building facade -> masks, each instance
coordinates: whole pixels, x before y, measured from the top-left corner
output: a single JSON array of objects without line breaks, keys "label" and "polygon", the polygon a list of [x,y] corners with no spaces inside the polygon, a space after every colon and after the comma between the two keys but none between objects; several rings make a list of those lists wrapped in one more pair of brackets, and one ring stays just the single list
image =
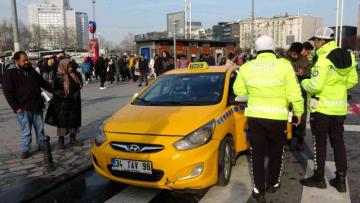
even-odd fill
[{"label": "building facade", "polygon": [[76,12],[74,9],[70,8],[69,0],[46,0],[41,4],[30,4],[28,7],[28,14],[29,22],[33,29],[36,27],[40,28],[41,47],[38,48],[53,49],[74,48],[81,49],[85,49],[89,38],[88,29],[88,17],[86,13]]},{"label": "building facade", "polygon": [[[288,48],[294,42],[303,42],[308,40],[315,32],[319,27],[323,26],[323,19],[320,17],[316,17],[305,15],[300,15],[298,16],[276,16],[272,18],[258,18],[254,19],[254,40],[262,35],[267,35],[273,38],[274,40],[275,47],[284,48]],[[251,33],[252,19],[246,19],[239,22],[239,40],[241,48],[251,48],[254,46],[254,42],[252,42]]]}]

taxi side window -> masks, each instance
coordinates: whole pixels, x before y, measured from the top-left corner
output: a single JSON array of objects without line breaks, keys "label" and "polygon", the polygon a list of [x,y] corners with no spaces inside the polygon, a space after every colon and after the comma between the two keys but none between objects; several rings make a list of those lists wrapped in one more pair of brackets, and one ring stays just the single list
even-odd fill
[{"label": "taxi side window", "polygon": [[236,79],[237,75],[237,74],[236,70],[232,72],[230,76],[229,84],[228,99],[227,104],[228,102],[228,106],[235,100],[236,96],[234,93],[233,89],[233,85]]}]

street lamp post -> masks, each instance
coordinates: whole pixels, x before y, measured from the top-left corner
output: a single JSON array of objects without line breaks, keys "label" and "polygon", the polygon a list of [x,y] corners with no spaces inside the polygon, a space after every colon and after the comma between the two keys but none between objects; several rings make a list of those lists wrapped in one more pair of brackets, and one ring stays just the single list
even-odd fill
[{"label": "street lamp post", "polygon": [[[93,22],[95,22],[95,8],[96,0],[92,0],[92,4],[93,14]],[[95,33],[93,33],[93,40],[95,37]]]},{"label": "street lamp post", "polygon": [[18,28],[17,11],[16,4],[16,0],[11,0],[12,14],[13,27],[14,49],[15,52],[20,51],[19,33]]},{"label": "street lamp post", "polygon": [[251,49],[251,54],[254,54],[254,24],[255,16],[254,11],[255,13],[254,8],[254,0],[252,0],[252,14],[251,29],[251,45],[250,43]]},{"label": "street lamp post", "polygon": [[339,46],[340,48],[342,47],[342,43],[343,27],[343,16],[344,4],[344,0],[341,0],[341,12],[340,23],[340,27],[339,42]]},{"label": "street lamp post", "polygon": [[173,45],[174,57],[174,66],[176,70],[177,68],[177,60],[176,45],[176,21],[174,21],[173,24],[173,39],[174,47]]},{"label": "street lamp post", "polygon": [[339,14],[340,0],[337,0],[336,13],[336,20],[335,35],[335,40],[337,43],[338,45],[338,37],[339,29],[338,31],[339,27]]}]

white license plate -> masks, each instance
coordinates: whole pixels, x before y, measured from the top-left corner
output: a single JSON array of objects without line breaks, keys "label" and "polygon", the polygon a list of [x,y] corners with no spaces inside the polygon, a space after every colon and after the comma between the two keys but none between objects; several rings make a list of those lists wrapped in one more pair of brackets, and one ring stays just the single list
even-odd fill
[{"label": "white license plate", "polygon": [[117,159],[113,158],[115,159],[112,159],[112,170],[123,171],[139,173],[148,174],[152,174],[152,166],[151,162],[139,161],[131,160]]}]

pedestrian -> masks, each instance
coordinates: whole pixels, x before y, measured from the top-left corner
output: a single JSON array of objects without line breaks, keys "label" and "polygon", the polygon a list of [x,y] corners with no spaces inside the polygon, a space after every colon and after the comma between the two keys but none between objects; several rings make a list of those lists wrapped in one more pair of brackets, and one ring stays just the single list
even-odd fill
[{"label": "pedestrian", "polygon": [[109,58],[106,64],[107,64],[107,81],[111,83],[112,85],[115,80],[115,75],[116,73],[114,60],[111,56],[111,58]]},{"label": "pedestrian", "polygon": [[79,73],[74,69],[74,65],[69,58],[64,58],[60,60],[59,65],[56,76],[54,78],[54,90],[53,97],[50,102],[48,110],[46,115],[45,122],[50,125],[57,127],[58,145],[59,149],[65,149],[64,141],[65,136],[70,135],[70,146],[75,147],[84,145],[76,139],[76,133],[78,133],[81,125],[81,96],[80,91],[82,87],[82,81]]},{"label": "pedestrian", "polygon": [[41,87],[50,92],[53,90],[49,82],[45,81],[34,69],[28,65],[28,59],[27,54],[23,51],[19,51],[14,54],[13,58],[14,62],[4,74],[3,83],[3,91],[7,101],[15,113],[18,122],[20,126],[21,152],[21,158],[26,160],[30,155],[32,136],[31,132],[33,126],[35,130],[37,143],[39,147],[39,151],[43,149],[43,143],[45,135],[42,110],[45,107],[41,96]]},{"label": "pedestrian", "polygon": [[118,56],[115,56],[114,60],[114,64],[116,79],[117,82],[120,82],[121,70],[121,58],[118,58]]},{"label": "pedestrian", "polygon": [[236,56],[235,61],[234,61],[237,66],[239,66],[243,65],[244,62],[241,56]]},{"label": "pedestrian", "polygon": [[98,74],[100,78],[100,88],[98,89],[102,90],[106,89],[105,85],[107,73],[107,70],[105,60],[101,55],[97,60],[95,64],[95,69],[96,69]]},{"label": "pedestrian", "polygon": [[155,57],[151,58],[149,65],[149,68],[148,79],[152,78],[151,77],[152,75],[155,79],[157,78],[154,67],[155,63],[155,58],[153,58]]},{"label": "pedestrian", "polygon": [[[248,96],[248,105],[244,112],[247,119],[248,125],[251,156],[251,162],[253,178],[253,187],[252,197],[258,202],[266,202],[265,194],[265,190],[270,193],[274,193],[279,189],[283,163],[283,152],[287,137],[288,103],[292,103],[296,118],[300,118],[303,112],[303,99],[301,95],[300,87],[296,79],[294,71],[290,63],[276,58],[273,40],[270,36],[261,36],[255,42],[255,46],[257,53],[257,58],[244,64],[240,70],[233,86],[234,92],[238,97]],[[267,150],[269,154],[269,177],[267,187],[265,184],[265,178],[264,163]],[[298,119],[297,125],[302,120]]]},{"label": "pedestrian", "polygon": [[[303,49],[303,47],[302,43],[298,42],[293,42],[295,43],[292,43],[288,51],[287,57],[286,58],[292,65],[297,77],[298,81],[300,82],[308,77],[310,73],[310,66],[309,62],[307,58],[301,54]],[[292,127],[292,134],[294,138],[296,138],[297,142],[296,149],[298,151],[304,151],[304,136],[306,135],[306,131],[307,109],[307,104],[308,103],[304,102],[304,113],[302,114],[301,121],[300,125]],[[307,93],[302,88],[302,97],[303,97],[306,102],[307,100]],[[287,145],[285,149],[286,151],[290,150],[291,146],[291,140],[289,140]]]},{"label": "pedestrian", "polygon": [[119,63],[120,69],[121,79],[122,81],[131,80],[131,79],[128,66],[127,65],[127,56],[125,53],[121,58],[120,56]]},{"label": "pedestrian", "polygon": [[147,75],[149,71],[149,66],[147,61],[143,55],[139,57],[138,66],[139,66],[140,78],[140,82],[138,86],[141,87],[143,82],[145,82],[145,86],[149,85],[148,84],[148,79]]},{"label": "pedestrian", "polygon": [[207,62],[209,66],[215,66],[216,65],[215,58],[215,57],[211,55],[211,56],[208,57]]},{"label": "pedestrian", "polygon": [[311,78],[303,80],[300,84],[309,95],[308,99],[310,114],[310,119],[311,131],[313,135],[314,151],[314,172],[312,176],[300,181],[302,185],[310,187],[315,187],[323,189],[327,187],[324,177],[324,171],[327,147],[327,138],[328,136],[334,152],[336,171],[336,177],[329,182],[334,187],[340,192],[346,192],[346,181],[347,163],[346,150],[343,137],[344,127],[344,120],[348,110],[347,95],[347,90],[358,84],[358,75],[356,69],[357,64],[354,55],[345,49],[338,48],[335,41],[335,35],[331,28],[325,27],[320,27],[310,40],[314,41],[316,52],[316,60],[311,71]]},{"label": "pedestrian", "polygon": [[162,58],[157,54],[156,53],[155,58],[154,67],[157,78],[158,77],[161,75],[162,71],[161,72],[162,66]]},{"label": "pedestrian", "polygon": [[310,67],[314,66],[313,65],[313,54],[312,52],[314,48],[312,44],[309,42],[305,42],[301,45],[303,45],[303,49],[301,53],[301,54],[307,58],[310,63]]},{"label": "pedestrian", "polygon": [[91,77],[92,67],[92,63],[90,58],[85,56],[84,61],[81,66],[82,70],[83,75],[84,73],[85,79],[85,83],[88,84],[91,82]]},{"label": "pedestrian", "polygon": [[162,54],[162,63],[161,74],[173,69],[174,69],[174,58],[170,56],[170,55],[167,51],[163,51]]},{"label": "pedestrian", "polygon": [[220,61],[219,66],[225,66],[226,64],[226,58],[224,57],[222,57]]},{"label": "pedestrian", "polygon": [[227,58],[225,66],[228,67],[232,67],[237,66],[234,61],[235,59],[235,55],[233,53],[229,53],[228,56],[228,60]]},{"label": "pedestrian", "polygon": [[128,59],[128,66],[130,73],[129,71],[130,76],[134,83],[135,82],[136,82],[135,70],[135,66],[136,60],[135,62],[135,57],[134,55],[130,55],[130,57]]}]

